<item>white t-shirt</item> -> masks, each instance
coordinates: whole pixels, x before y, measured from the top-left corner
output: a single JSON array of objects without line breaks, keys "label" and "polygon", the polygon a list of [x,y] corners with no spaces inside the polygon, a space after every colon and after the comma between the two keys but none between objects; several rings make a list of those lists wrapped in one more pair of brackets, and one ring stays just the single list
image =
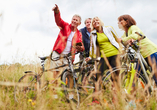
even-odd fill
[{"label": "white t-shirt", "polygon": [[73,37],[75,33],[76,32],[71,31],[71,32],[67,40],[67,43],[65,48],[63,52],[62,53],[62,54],[66,54],[70,53],[72,42]]}]

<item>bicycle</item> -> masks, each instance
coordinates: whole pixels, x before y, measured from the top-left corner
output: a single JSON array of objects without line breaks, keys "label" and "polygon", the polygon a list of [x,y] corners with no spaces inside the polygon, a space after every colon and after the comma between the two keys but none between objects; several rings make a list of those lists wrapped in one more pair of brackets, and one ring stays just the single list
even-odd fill
[{"label": "bicycle", "polygon": [[[135,50],[132,48],[133,47],[129,45],[129,47],[125,48],[126,53],[122,56],[121,63],[122,61],[122,66],[115,68],[112,69],[112,71],[108,71],[103,78],[103,85],[106,89],[110,87],[111,87],[112,82],[111,79],[111,74],[114,74],[114,72],[118,71],[120,72],[119,77],[120,84],[120,88],[125,91],[125,93],[129,94],[133,94],[137,89],[136,89],[137,87],[139,91],[141,89],[143,90],[141,91],[146,90],[150,92],[146,92],[150,94],[152,90],[152,85],[149,77],[150,75],[151,69],[149,65],[147,63],[143,57],[140,53],[140,47],[136,43],[145,38],[146,37],[136,32],[136,34],[140,35],[142,37],[137,40],[136,40],[131,44],[137,49]],[[136,68],[135,70],[138,60],[141,67],[142,71],[144,74],[142,74],[136,71]],[[133,49],[134,51],[132,51]]]},{"label": "bicycle", "polygon": [[[37,96],[38,93],[44,91],[48,88],[49,83],[47,81],[46,83],[43,88],[42,86],[41,88],[41,78],[45,72],[51,71],[60,68],[70,65],[71,69],[73,69],[72,67],[71,60],[71,56],[69,53],[68,55],[64,55],[63,58],[66,58],[68,60],[68,64],[64,64],[60,66],[54,68],[46,69],[45,68],[45,63],[46,59],[50,59],[50,57],[49,56],[43,57],[39,57],[41,61],[41,71],[42,72],[38,73],[31,71],[24,71],[25,75],[24,75],[19,79],[18,83],[23,83],[26,85],[22,86],[15,86],[14,93],[14,98],[16,102],[20,103],[22,99],[27,99],[36,100]],[[56,61],[60,59],[60,57],[56,57],[56,58],[50,60],[55,61]],[[61,77],[62,74],[61,74],[52,82],[51,83],[51,84],[55,82],[59,77]]]},{"label": "bicycle", "polygon": [[[85,61],[86,57],[83,57],[83,59],[79,62],[73,65],[75,69],[74,70],[74,74],[75,72],[77,77],[75,77],[75,84],[73,79],[72,81],[73,76],[72,75],[72,71],[71,71],[67,69],[63,72],[62,80],[65,84],[62,85],[64,90],[65,95],[69,103],[70,100],[72,100],[78,104],[77,106],[79,106],[80,102],[83,102],[89,94],[93,93],[93,91],[95,87],[94,86],[95,81],[96,83],[96,78],[94,74],[91,73],[94,71],[95,67],[95,63],[99,62],[99,60],[97,60],[93,59],[87,62]],[[76,95],[74,95],[74,91],[73,86],[77,86],[78,94],[77,92],[78,98],[76,101]],[[85,56],[86,53],[83,53],[84,56]]]},{"label": "bicycle", "polygon": [[[42,72],[38,73],[31,71],[24,71],[25,75],[20,78],[18,82],[20,83],[24,83],[26,85],[24,86],[15,86],[14,93],[14,98],[16,102],[20,103],[22,99],[27,99],[36,100],[38,93],[40,93],[45,90],[48,89],[49,82],[47,81],[45,85],[42,88],[41,85],[41,78],[45,72],[51,71],[60,68],[67,66],[70,68],[64,70],[51,84],[53,83],[60,77],[63,82],[62,84],[63,90],[68,101],[72,101],[71,100],[77,104],[78,107],[80,102],[79,95],[78,89],[79,90],[82,88],[95,88],[92,86],[88,86],[86,87],[76,83],[81,82],[82,82],[85,77],[88,76],[90,72],[89,71],[93,70],[93,62],[86,63],[85,60],[85,58],[81,61],[74,64],[72,64],[71,55],[72,54],[67,54],[67,55],[62,56],[68,60],[68,64],[66,64],[53,68],[49,69],[45,69],[45,63],[46,59],[50,59],[50,57],[49,56],[43,57],[39,57],[41,61],[41,71]],[[60,59],[60,57],[56,57],[56,58],[50,60],[55,61],[56,61]],[[69,93],[69,91],[71,91],[74,93],[73,96],[68,95]],[[72,79],[68,81],[67,81],[67,77],[69,77]],[[68,84],[72,84],[70,88],[68,85]],[[90,84],[94,83],[91,80]],[[78,52],[79,53],[74,53],[76,54],[80,53]],[[79,87],[77,86],[78,84],[79,86]],[[81,67],[80,65],[81,63]],[[77,68],[78,67],[80,68]],[[86,73],[88,74],[85,74]],[[94,81],[94,78],[93,79]]]}]

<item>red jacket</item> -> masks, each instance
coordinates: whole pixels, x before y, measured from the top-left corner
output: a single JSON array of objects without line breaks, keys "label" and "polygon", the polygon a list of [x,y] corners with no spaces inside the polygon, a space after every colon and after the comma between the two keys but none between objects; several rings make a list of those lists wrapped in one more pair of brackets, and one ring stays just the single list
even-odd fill
[{"label": "red jacket", "polygon": [[[61,19],[60,12],[58,14],[54,13],[55,19],[55,21],[57,25],[58,26],[60,27],[60,31],[57,38],[53,48],[53,51],[55,51],[60,54],[62,53],[66,46],[67,41],[69,34],[70,36],[71,30],[71,24],[70,24],[66,22]],[[84,49],[84,47],[82,41],[82,35],[77,28],[77,31],[76,31],[72,40],[72,46],[75,46],[76,43],[81,42],[83,47],[83,51]],[[72,47],[71,50],[72,55],[73,57],[73,61],[75,57],[75,55],[76,49]]]}]

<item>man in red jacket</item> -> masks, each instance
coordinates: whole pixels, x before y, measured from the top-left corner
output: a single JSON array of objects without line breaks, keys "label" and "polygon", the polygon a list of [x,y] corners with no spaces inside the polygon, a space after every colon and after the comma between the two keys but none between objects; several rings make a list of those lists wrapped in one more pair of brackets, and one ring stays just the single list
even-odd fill
[{"label": "man in red jacket", "polygon": [[[53,10],[54,12],[55,21],[57,25],[60,29],[60,31],[57,38],[52,51],[52,58],[53,58],[66,54],[71,53],[72,55],[72,62],[74,61],[75,55],[74,53],[77,51],[83,51],[84,49],[84,47],[82,41],[82,35],[77,28],[81,23],[81,17],[79,15],[75,15],[72,17],[71,24],[68,23],[62,20],[58,6],[55,4],[56,5],[52,8],[52,12]],[[67,63],[67,60],[66,59],[62,59],[55,62],[51,62],[56,65],[52,65],[54,66],[57,66]],[[57,74],[58,76],[59,70],[56,70],[53,74],[53,77],[56,78]],[[78,43],[81,43],[82,46],[75,45]],[[64,61],[61,61],[62,60]]]}]

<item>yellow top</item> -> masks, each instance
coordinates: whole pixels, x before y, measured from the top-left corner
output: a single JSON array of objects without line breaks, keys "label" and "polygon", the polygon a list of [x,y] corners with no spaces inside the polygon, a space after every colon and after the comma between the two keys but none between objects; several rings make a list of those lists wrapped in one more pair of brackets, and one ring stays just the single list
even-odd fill
[{"label": "yellow top", "polygon": [[[141,55],[145,58],[156,52],[157,52],[157,45],[155,44],[146,37],[146,38],[140,41],[139,45],[141,49],[140,50]],[[139,37],[136,33],[135,35],[135,32],[139,32],[140,34],[144,35],[142,31],[135,25],[131,25],[133,26],[129,27],[128,32],[128,36],[127,38],[125,31],[122,37],[123,42],[125,42],[129,40],[130,39],[132,39],[137,40],[140,36]]]},{"label": "yellow top", "polygon": [[[99,45],[100,51],[103,51],[106,57],[110,57],[118,54],[119,52],[117,48],[111,44],[111,43],[107,37],[104,33],[98,33],[97,31],[97,41]],[[102,57],[103,57],[102,53],[101,56]]]}]

